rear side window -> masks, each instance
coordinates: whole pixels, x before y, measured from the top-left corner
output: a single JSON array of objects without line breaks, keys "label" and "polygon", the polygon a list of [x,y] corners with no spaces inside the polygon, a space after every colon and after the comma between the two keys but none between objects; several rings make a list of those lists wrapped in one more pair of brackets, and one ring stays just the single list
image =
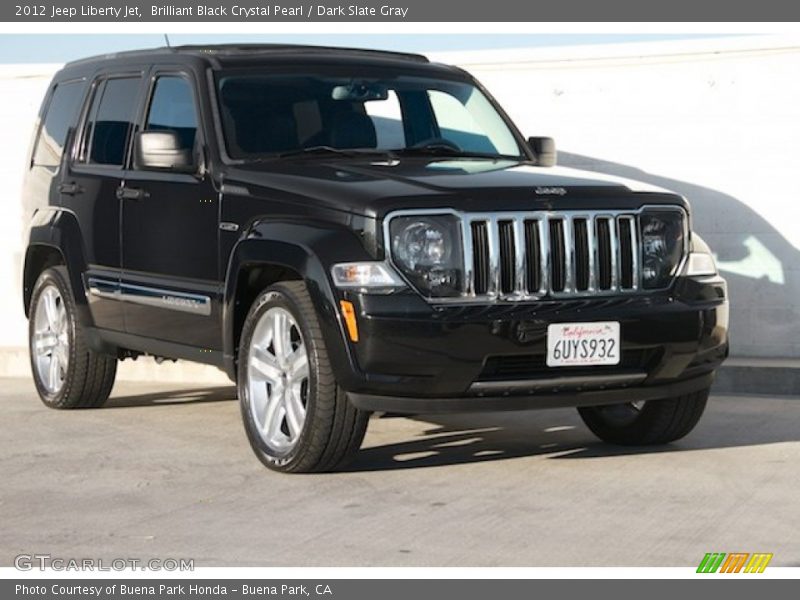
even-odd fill
[{"label": "rear side window", "polygon": [[60,162],[69,128],[73,126],[82,100],[85,84],[79,81],[58,84],[54,90],[37,141],[32,161],[32,165],[53,168],[57,168]]},{"label": "rear side window", "polygon": [[151,102],[145,129],[150,130],[168,130],[175,131],[179,136],[183,148],[191,150],[194,146],[197,130],[197,119],[191,84],[185,78],[174,76],[164,76],[157,79]]},{"label": "rear side window", "polygon": [[92,164],[121,166],[123,164],[135,117],[135,112],[140,86],[140,78],[114,78],[103,81],[97,88],[89,115],[84,136],[84,147],[82,155],[85,161]]}]

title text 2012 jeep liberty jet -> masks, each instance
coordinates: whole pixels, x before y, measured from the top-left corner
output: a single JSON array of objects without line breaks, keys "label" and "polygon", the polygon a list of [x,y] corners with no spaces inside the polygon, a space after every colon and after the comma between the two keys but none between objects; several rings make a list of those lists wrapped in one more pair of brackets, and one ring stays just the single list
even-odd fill
[{"label": "title text 2012 jeep liberty jet", "polygon": [[297,472],[339,469],[359,449],[371,410],[405,414],[576,406],[591,431],[607,442],[633,445],[666,443],[688,434],[703,412],[714,371],[727,354],[728,301],[708,247],[691,229],[689,206],[681,196],[632,182],[556,167],[552,139],[524,139],[493,99],[467,72],[413,55],[375,51],[275,45],[166,48],[117,54],[70,63],[57,73],[46,95],[35,132],[23,195],[31,227],[24,267],[24,302],[30,325],[30,355],[35,383],[44,404],[57,408],[96,407],[107,401],[119,360],[143,354],[215,364],[237,382],[246,433],[257,456],[272,469]]}]

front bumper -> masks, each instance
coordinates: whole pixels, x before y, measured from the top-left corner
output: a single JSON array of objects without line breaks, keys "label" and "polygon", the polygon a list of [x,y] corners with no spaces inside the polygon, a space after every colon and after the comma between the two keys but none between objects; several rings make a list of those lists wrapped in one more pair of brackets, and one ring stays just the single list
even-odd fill
[{"label": "front bumper", "polygon": [[590,389],[578,390],[566,388],[560,391],[515,395],[509,394],[497,396],[490,395],[436,398],[412,398],[348,392],[348,399],[359,409],[370,411],[415,414],[427,414],[460,412],[505,411],[590,406],[652,400],[679,396],[696,392],[709,387],[713,381],[713,372],[701,376],[665,384],[617,388],[612,381],[609,389]]},{"label": "front bumper", "polygon": [[[679,279],[670,294],[497,304],[476,306],[431,306],[413,294],[346,296],[357,305],[360,342],[349,345],[355,368],[340,379],[353,403],[363,409],[406,413],[521,409],[597,405],[668,397],[689,393],[710,386],[714,371],[728,354],[728,307],[725,281],[716,276],[702,279]],[[609,366],[548,368],[545,364],[547,326],[554,322],[620,321],[621,336],[621,364]]]}]

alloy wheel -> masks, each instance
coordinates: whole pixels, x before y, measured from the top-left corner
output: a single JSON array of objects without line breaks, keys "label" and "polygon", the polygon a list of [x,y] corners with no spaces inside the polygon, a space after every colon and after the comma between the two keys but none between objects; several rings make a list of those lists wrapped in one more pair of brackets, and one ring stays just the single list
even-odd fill
[{"label": "alloy wheel", "polygon": [[31,340],[32,352],[37,375],[39,380],[49,394],[57,394],[61,389],[67,376],[70,352],[70,344],[68,326],[68,317],[64,301],[58,288],[54,285],[47,285],[41,292],[35,309],[33,335]]},{"label": "alloy wheel", "polygon": [[292,314],[283,307],[271,307],[261,316],[253,332],[248,353],[247,374],[248,395],[252,420],[262,441],[276,454],[287,454],[297,443],[302,433],[306,418],[309,392],[309,375],[308,354],[301,330]]}]

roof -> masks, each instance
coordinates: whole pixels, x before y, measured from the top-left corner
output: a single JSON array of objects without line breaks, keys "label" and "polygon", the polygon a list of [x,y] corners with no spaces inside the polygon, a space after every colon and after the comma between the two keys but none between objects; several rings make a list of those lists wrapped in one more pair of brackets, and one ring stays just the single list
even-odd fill
[{"label": "roof", "polygon": [[390,62],[409,62],[419,64],[430,63],[424,55],[380,50],[339,47],[285,44],[210,44],[208,45],[186,45],[127,51],[89,57],[66,63],[65,68],[96,62],[103,62],[116,59],[162,59],[169,56],[182,56],[206,59],[216,63],[239,62],[263,59],[311,59],[316,58],[367,59]]}]

